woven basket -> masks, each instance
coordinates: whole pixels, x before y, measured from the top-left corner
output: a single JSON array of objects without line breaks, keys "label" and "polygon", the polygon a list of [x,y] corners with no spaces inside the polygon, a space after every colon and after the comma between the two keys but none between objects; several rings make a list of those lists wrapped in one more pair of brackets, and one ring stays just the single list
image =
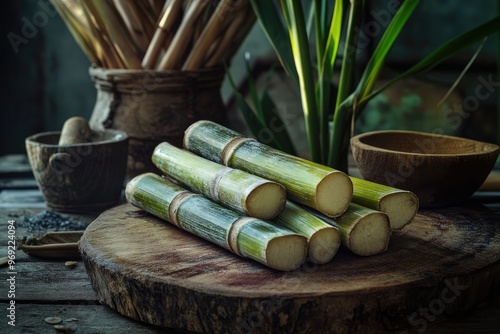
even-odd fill
[{"label": "woven basket", "polygon": [[159,173],[151,161],[151,156],[155,147],[161,142],[166,141],[181,148],[185,129],[195,121],[206,119],[221,123],[226,123],[226,113],[222,100],[220,91],[225,71],[221,68],[192,71],[159,71],[137,70],[105,69],[90,67],[89,73],[97,88],[97,100],[89,123],[93,129],[114,129],[121,130],[127,133],[129,137],[129,152],[127,166],[127,179],[148,171]]}]

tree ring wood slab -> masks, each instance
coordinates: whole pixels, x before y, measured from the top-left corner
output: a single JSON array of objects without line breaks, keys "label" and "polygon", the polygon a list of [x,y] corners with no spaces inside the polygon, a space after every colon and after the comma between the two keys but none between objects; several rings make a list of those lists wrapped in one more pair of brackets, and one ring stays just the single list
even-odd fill
[{"label": "tree ring wood slab", "polygon": [[253,333],[278,333],[371,332],[406,329],[415,332],[442,316],[467,310],[499,293],[500,277],[500,216],[481,207],[451,208],[420,212],[412,223],[399,232],[394,232],[387,252],[373,257],[359,257],[342,248],[331,263],[324,265],[305,264],[298,270],[284,273],[272,270],[250,260],[244,260],[227,251],[189,234],[128,204],[124,204],[107,211],[89,225],[80,242],[80,250],[93,287],[103,302],[123,315],[154,325],[196,332]]}]

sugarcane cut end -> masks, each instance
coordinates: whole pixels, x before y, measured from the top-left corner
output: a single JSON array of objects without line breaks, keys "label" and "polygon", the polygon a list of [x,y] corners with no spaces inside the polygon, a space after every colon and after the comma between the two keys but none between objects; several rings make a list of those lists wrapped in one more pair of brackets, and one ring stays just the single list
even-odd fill
[{"label": "sugarcane cut end", "polygon": [[290,271],[299,268],[305,261],[307,254],[307,240],[304,236],[293,234],[273,238],[268,244],[266,250],[266,255],[267,265],[271,268],[282,271]]},{"label": "sugarcane cut end", "polygon": [[341,239],[339,231],[334,227],[328,227],[321,229],[312,235],[309,239],[308,246],[308,250],[309,258],[313,263],[320,264],[324,264],[330,262],[336,255],[341,243]]},{"label": "sugarcane cut end", "polygon": [[382,253],[387,250],[391,234],[391,230],[388,217],[385,213],[379,212],[373,212],[359,219],[359,220],[350,232],[349,239],[349,249],[354,253],[361,256],[370,256]]},{"label": "sugarcane cut end", "polygon": [[418,211],[419,205],[418,197],[413,192],[399,191],[386,195],[380,199],[379,210],[387,214],[389,218],[391,229],[396,230],[401,229],[412,221]]},{"label": "sugarcane cut end", "polygon": [[275,218],[283,209],[286,203],[286,191],[285,187],[278,183],[274,182],[264,182],[252,189],[246,198],[245,204],[246,212],[250,216],[266,220]]},{"label": "sugarcane cut end", "polygon": [[338,171],[333,171],[325,176],[318,184],[316,187],[315,199],[316,209],[329,217],[338,217],[346,211],[353,196],[353,185],[351,180],[345,173]]}]

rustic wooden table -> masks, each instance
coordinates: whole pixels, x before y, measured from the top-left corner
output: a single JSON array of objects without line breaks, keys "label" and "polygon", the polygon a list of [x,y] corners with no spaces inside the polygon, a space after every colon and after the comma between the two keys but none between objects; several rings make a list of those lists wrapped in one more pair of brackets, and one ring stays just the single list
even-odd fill
[{"label": "rustic wooden table", "polygon": [[[5,333],[55,333],[54,325],[46,323],[44,319],[48,317],[60,317],[67,332],[86,333],[155,333],[176,332],[150,326],[130,319],[119,314],[107,306],[100,303],[92,287],[82,262],[78,260],[75,268],[68,268],[63,260],[59,261],[45,260],[30,256],[19,249],[15,249],[15,262],[11,267],[3,265],[0,269],[0,301],[1,315],[0,332]],[[34,230],[33,220],[46,210],[43,198],[37,187],[25,156],[17,155],[0,157],[0,257],[7,256],[12,235],[19,241],[24,237],[41,234],[45,232],[73,226],[63,224],[47,226],[39,226]],[[500,333],[500,285],[491,292],[489,300],[465,313],[452,316],[442,314],[438,316],[419,317],[420,323],[414,324],[409,321],[409,327],[396,333]],[[481,202],[487,207],[496,212],[500,212],[500,192],[478,192],[472,200]],[[96,216],[87,215],[63,215],[64,220],[68,221],[74,225],[90,223]],[[15,229],[9,230],[9,225],[14,225]],[[500,223],[499,219],[490,223]]]}]

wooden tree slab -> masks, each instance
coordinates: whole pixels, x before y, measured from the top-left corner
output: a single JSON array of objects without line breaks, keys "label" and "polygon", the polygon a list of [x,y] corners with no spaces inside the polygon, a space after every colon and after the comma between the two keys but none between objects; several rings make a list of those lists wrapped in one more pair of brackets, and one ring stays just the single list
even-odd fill
[{"label": "wooden tree slab", "polygon": [[80,250],[94,289],[103,302],[124,315],[154,325],[197,332],[268,333],[370,332],[406,329],[415,332],[441,316],[467,310],[499,293],[500,277],[500,220],[498,215],[482,207],[450,208],[419,213],[414,221],[400,232],[394,232],[387,252],[373,257],[359,257],[342,248],[332,262],[322,266],[306,263],[298,270],[285,273],[271,270],[250,260],[244,260],[227,251],[189,234],[126,203],[105,212],[88,227],[80,242]]}]

